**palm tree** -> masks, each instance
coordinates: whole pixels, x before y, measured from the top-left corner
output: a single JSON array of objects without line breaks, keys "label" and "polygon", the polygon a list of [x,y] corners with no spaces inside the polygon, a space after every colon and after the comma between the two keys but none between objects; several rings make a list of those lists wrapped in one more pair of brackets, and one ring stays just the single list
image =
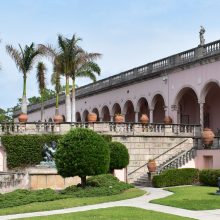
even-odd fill
[{"label": "palm tree", "polygon": [[44,119],[44,95],[46,87],[46,72],[47,70],[45,64],[43,62],[39,62],[37,66],[37,72],[36,76],[38,84],[39,91],[41,98],[41,120],[43,123]]},{"label": "palm tree", "polygon": [[23,75],[23,91],[21,109],[22,113],[27,114],[27,109],[26,90],[26,82],[28,74],[32,69],[35,62],[38,57],[43,55],[44,53],[45,52],[43,47],[39,46],[35,46],[34,42],[29,45],[31,46],[25,45],[25,47],[23,49],[19,43],[19,50],[15,48],[11,45],[6,45],[6,50],[11,57],[14,61],[18,69]]},{"label": "palm tree", "polygon": [[[65,85],[66,101],[65,99],[66,109],[66,122],[71,122],[69,121],[75,122],[75,79],[78,77],[88,77],[93,80],[96,80],[95,73],[100,74],[100,69],[97,64],[92,61],[101,56],[100,54],[96,53],[88,53],[83,50],[77,43],[82,40],[74,34],[71,39],[66,38],[61,35],[58,35],[58,50],[53,48],[49,45],[44,47],[46,48],[48,54],[53,57],[56,62],[57,70],[60,74],[64,76],[66,81]],[[71,77],[73,82],[72,95],[72,118],[71,115],[71,110],[70,87],[70,79]]]},{"label": "palm tree", "polygon": [[62,68],[59,63],[59,62],[56,61],[56,58],[54,61],[54,65],[53,69],[54,69],[51,79],[51,84],[55,86],[56,96],[56,102],[55,115],[59,115],[59,94],[61,90],[61,84],[60,80],[61,76],[60,77],[60,72],[62,72],[61,69]]},{"label": "palm tree", "polygon": [[75,54],[75,58],[74,58],[71,72],[72,84],[72,118],[71,116],[72,122],[75,122],[76,121],[75,116],[75,89],[76,87],[75,82],[76,78],[83,77],[85,77],[91,79],[93,82],[96,81],[96,74],[99,75],[101,71],[99,66],[94,62],[93,61],[101,56],[101,54],[97,53],[88,53],[84,51],[80,50],[77,50]]}]

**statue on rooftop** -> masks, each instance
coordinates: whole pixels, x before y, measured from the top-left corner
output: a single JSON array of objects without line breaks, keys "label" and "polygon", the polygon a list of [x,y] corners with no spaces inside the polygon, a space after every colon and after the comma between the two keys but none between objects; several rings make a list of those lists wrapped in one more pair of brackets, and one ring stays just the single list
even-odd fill
[{"label": "statue on rooftop", "polygon": [[200,33],[199,31],[200,37],[200,46],[203,46],[205,43],[204,32],[205,34],[205,28],[202,26],[200,26]]}]

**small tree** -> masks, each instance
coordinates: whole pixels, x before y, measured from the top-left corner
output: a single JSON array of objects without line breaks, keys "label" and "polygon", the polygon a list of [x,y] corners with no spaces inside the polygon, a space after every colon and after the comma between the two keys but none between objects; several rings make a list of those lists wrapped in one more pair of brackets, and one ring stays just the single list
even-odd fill
[{"label": "small tree", "polygon": [[68,177],[79,176],[81,179],[82,188],[86,186],[86,176],[90,176],[107,173],[108,172],[110,159],[109,146],[105,139],[100,135],[89,129],[77,128],[70,131],[59,141],[57,150],[55,156],[55,161],[58,172],[62,177]]},{"label": "small tree", "polygon": [[129,154],[127,149],[125,145],[121,143],[117,142],[111,142],[109,143],[110,151],[110,172],[113,173],[114,171],[114,169],[121,169],[126,167],[129,163]]}]

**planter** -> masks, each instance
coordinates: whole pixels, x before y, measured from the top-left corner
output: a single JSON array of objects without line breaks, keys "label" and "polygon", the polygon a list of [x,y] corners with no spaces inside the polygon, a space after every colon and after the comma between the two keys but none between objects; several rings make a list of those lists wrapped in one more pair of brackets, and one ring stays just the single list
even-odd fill
[{"label": "planter", "polygon": [[150,161],[147,163],[147,165],[149,172],[156,172],[157,164],[156,166],[156,161],[154,160]]},{"label": "planter", "polygon": [[54,122],[57,123],[62,123],[63,121],[63,116],[61,115],[55,115],[54,118]]},{"label": "planter", "polygon": [[213,132],[210,128],[204,128],[203,132],[202,133],[202,138],[203,144],[205,144],[207,146],[212,144],[215,136]]},{"label": "planter", "polygon": [[149,120],[149,119],[147,115],[148,114],[142,114],[140,120],[142,124],[148,124]]},{"label": "planter", "polygon": [[27,122],[28,118],[27,114],[21,113],[18,118],[19,122],[23,123]]},{"label": "planter", "polygon": [[172,124],[173,122],[172,118],[169,116],[165,116],[164,120],[164,124]]},{"label": "planter", "polygon": [[97,115],[94,113],[89,113],[87,117],[89,123],[90,122],[96,122],[97,120]]},{"label": "planter", "polygon": [[116,115],[115,118],[115,122],[118,123],[123,123],[124,121],[124,116],[120,115]]}]

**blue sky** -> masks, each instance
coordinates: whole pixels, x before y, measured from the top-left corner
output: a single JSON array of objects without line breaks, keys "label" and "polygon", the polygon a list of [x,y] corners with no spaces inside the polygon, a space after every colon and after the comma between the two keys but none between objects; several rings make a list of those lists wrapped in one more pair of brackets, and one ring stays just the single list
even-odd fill
[{"label": "blue sky", "polygon": [[[32,42],[39,43],[50,43],[56,46],[57,34],[60,33],[67,37],[71,37],[75,33],[83,39],[81,46],[88,51],[93,52],[99,52],[104,55],[98,62],[102,70],[100,79],[143,64],[195,47],[199,44],[199,29],[202,24],[206,29],[205,37],[207,42],[220,39],[220,15],[219,11],[220,5],[220,0],[15,0],[1,0],[0,15],[0,61],[1,65],[0,78],[0,108],[5,108],[14,106],[22,93],[22,74],[18,72],[14,63],[5,51],[5,44],[12,44],[13,46],[29,44]],[[28,78],[27,87],[27,96],[30,97],[38,94],[35,76],[36,69],[34,67]],[[50,82],[51,67],[50,63],[46,61],[48,68],[47,78],[49,88],[51,87]],[[79,85],[88,84],[89,80],[81,79],[76,83]]]}]

